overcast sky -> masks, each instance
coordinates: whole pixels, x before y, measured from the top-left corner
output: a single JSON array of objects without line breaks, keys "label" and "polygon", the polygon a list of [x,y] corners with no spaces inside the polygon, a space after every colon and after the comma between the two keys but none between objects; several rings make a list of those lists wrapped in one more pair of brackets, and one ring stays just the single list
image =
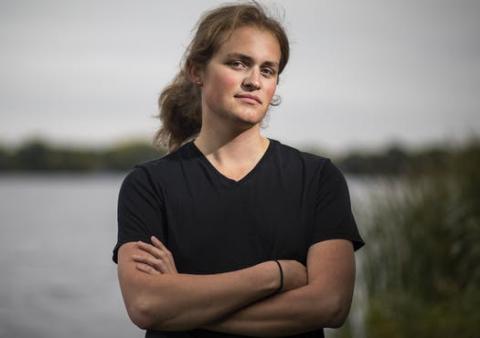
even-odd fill
[{"label": "overcast sky", "polygon": [[[334,151],[340,151],[355,147],[379,147],[392,142],[400,142],[413,146],[445,140],[462,140],[466,135],[480,132],[480,1],[428,0],[386,1],[382,0],[314,1],[295,0],[263,2],[284,15],[284,24],[291,40],[291,58],[284,73],[277,93],[282,96],[282,104],[270,112],[269,126],[263,134],[291,145],[316,144]],[[32,135],[40,135],[51,141],[65,144],[104,145],[130,137],[151,138],[160,123],[152,117],[157,111],[157,96],[177,71],[180,58],[191,37],[193,27],[201,12],[223,2],[219,1],[128,1],[0,0],[0,142],[15,144]]]}]

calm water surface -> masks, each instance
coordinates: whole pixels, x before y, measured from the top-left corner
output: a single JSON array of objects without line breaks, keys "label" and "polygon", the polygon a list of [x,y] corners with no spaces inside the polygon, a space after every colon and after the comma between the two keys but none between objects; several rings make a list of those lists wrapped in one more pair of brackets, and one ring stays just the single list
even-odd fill
[{"label": "calm water surface", "polygon": [[[118,190],[125,174],[99,176],[65,175],[44,176],[36,175],[14,175],[0,176],[0,337],[43,337],[47,338],[66,337],[143,337],[144,333],[130,322],[126,313],[118,285],[115,265],[111,259],[111,252],[116,240],[116,213]],[[378,180],[367,180],[347,176],[354,210],[365,209],[368,192],[379,189]],[[352,312],[353,319],[359,315]]]}]

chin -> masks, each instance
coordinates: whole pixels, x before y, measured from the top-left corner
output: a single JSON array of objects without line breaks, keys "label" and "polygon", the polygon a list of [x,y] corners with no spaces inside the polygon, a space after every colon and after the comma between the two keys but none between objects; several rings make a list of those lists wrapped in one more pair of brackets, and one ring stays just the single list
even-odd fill
[{"label": "chin", "polygon": [[223,110],[220,114],[226,119],[232,121],[236,124],[240,124],[242,127],[242,129],[251,127],[261,122],[266,114],[266,110],[261,109],[258,107],[254,108],[248,107],[238,107],[231,107],[233,108]]},{"label": "chin", "polygon": [[249,113],[245,113],[236,115],[236,119],[245,123],[248,124],[252,125],[252,126],[257,124],[261,122],[265,116],[265,113],[253,112]]}]

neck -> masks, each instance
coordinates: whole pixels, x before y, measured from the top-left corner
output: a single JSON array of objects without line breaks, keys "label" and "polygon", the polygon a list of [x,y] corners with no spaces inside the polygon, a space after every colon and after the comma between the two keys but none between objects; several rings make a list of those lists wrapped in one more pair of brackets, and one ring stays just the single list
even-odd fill
[{"label": "neck", "polygon": [[258,125],[238,133],[234,133],[222,132],[222,130],[209,130],[202,125],[202,129],[198,136],[194,141],[195,144],[204,155],[211,160],[221,165],[241,165],[246,163],[255,162],[266,150],[270,141],[265,137],[260,134]]}]

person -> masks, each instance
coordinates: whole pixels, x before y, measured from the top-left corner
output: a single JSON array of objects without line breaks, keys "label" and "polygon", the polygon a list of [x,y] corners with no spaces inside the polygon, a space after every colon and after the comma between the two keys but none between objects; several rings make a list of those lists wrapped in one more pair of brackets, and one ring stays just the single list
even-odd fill
[{"label": "person", "polygon": [[146,331],[146,337],[264,337],[268,336],[323,337],[323,327],[341,327],[349,311],[354,287],[355,269],[354,252],[364,245],[351,210],[348,188],[344,176],[329,158],[304,152],[261,134],[261,125],[271,105],[278,104],[275,93],[279,78],[289,58],[288,38],[281,24],[256,2],[223,5],[204,14],[199,22],[196,33],[186,52],[179,74],[162,93],[159,100],[162,125],[154,139],[168,146],[169,152],[162,157],[135,165],[123,180],[118,197],[118,239],[113,252],[113,259],[118,265],[118,278],[127,313],[134,324]]}]

